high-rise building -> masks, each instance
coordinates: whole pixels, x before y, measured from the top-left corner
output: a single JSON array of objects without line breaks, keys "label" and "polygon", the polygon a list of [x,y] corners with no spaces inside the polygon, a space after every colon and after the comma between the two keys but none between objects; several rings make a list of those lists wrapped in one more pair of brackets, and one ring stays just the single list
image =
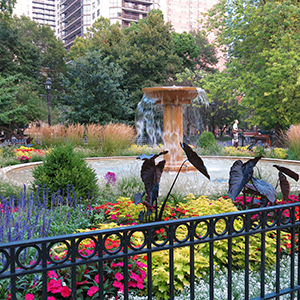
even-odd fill
[{"label": "high-rise building", "polygon": [[50,25],[53,30],[55,30],[55,0],[18,0],[15,6],[13,13],[18,16],[24,15],[29,17],[33,20],[41,24],[46,24]]},{"label": "high-rise building", "polygon": [[181,33],[185,31],[188,32],[194,30],[201,29],[200,25],[198,21],[199,19],[203,18],[201,14],[206,12],[216,4],[220,0],[157,0],[157,2],[164,15],[166,22],[170,22],[173,26],[174,31]]},{"label": "high-rise building", "polygon": [[91,26],[96,20],[102,16],[111,20],[111,23],[115,23],[119,22],[121,27],[129,26],[131,22],[135,22],[146,17],[148,13],[154,6],[153,1],[147,0],[57,0],[57,19],[56,23],[57,27],[56,31],[56,35],[60,37],[64,42],[67,49],[70,48],[77,36],[82,36],[87,32],[87,28]]}]

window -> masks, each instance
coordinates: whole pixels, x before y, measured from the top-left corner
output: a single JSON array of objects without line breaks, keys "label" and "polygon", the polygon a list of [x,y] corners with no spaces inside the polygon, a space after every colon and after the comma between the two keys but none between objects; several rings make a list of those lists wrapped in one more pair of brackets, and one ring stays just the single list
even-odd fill
[{"label": "window", "polygon": [[95,13],[92,14],[92,18],[94,21],[95,17]]},{"label": "window", "polygon": [[95,9],[95,2],[92,3],[92,8]]},{"label": "window", "polygon": [[101,16],[100,15],[100,9],[98,9],[97,12],[97,17]]},{"label": "window", "polygon": [[97,0],[97,4],[99,7],[100,3],[100,0]]}]

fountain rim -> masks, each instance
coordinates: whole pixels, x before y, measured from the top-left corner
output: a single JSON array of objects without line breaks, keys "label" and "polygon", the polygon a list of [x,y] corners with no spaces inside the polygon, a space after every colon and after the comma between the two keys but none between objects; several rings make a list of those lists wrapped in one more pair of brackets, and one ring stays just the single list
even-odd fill
[{"label": "fountain rim", "polygon": [[[24,163],[6,167],[2,168],[0,168],[0,172],[1,176],[5,177],[7,173],[14,171],[18,169],[28,169],[32,168],[37,165],[39,165],[43,163],[43,161],[38,162],[27,163],[25,165]],[[136,160],[137,156],[112,156],[110,157],[95,157],[85,158],[86,161],[90,161],[111,160],[130,160],[135,158]],[[201,156],[201,158],[216,159],[238,160],[246,160],[253,159],[253,157],[231,156]],[[274,159],[276,158],[263,158],[259,161],[262,161],[278,163],[293,164],[300,165],[300,161],[296,160]]]},{"label": "fountain rim", "polygon": [[199,90],[203,90],[203,89],[199,87],[183,86],[159,86],[157,87],[151,87],[143,88],[142,91],[144,95],[150,98],[155,100],[157,104],[190,104],[192,100],[196,99],[199,95]]}]

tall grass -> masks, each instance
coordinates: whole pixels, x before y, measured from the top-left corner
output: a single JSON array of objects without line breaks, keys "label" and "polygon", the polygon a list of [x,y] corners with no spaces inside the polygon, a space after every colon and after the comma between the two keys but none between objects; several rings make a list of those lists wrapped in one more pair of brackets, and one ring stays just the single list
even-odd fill
[{"label": "tall grass", "polygon": [[289,156],[291,159],[295,159],[300,160],[300,124],[299,124],[291,127],[286,133],[286,141],[289,148]]},{"label": "tall grass", "polygon": [[[66,137],[67,141],[71,143],[74,146],[82,146],[84,145],[85,127],[85,126],[78,123],[79,124],[73,124],[69,125],[66,129]],[[62,125],[61,127],[63,127]]]},{"label": "tall grass", "polygon": [[133,127],[125,124],[110,123],[106,125],[92,124],[83,125],[79,124],[74,124],[67,126],[61,125],[57,125],[49,127],[33,127],[26,131],[31,137],[40,142],[42,148],[47,148],[61,145],[67,141],[72,143],[73,147],[86,147],[94,150],[101,147],[101,155],[103,156],[122,155],[134,142],[136,133]]},{"label": "tall grass", "polygon": [[118,124],[110,123],[103,126],[100,134],[101,142],[101,147],[103,156],[108,156],[119,155],[123,151],[128,148],[133,144],[135,137],[135,131],[132,126],[129,126],[125,124]]},{"label": "tall grass", "polygon": [[86,124],[86,129],[87,145],[89,149],[96,149],[100,147],[100,139],[102,128],[103,127],[97,124],[88,124],[87,126]]}]

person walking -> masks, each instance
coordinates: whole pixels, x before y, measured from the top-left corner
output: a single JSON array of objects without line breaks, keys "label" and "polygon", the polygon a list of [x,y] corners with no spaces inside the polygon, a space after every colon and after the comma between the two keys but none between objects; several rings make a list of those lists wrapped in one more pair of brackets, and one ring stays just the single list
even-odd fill
[{"label": "person walking", "polygon": [[238,127],[239,121],[236,119],[234,122],[233,127],[232,125],[232,129],[233,137],[232,144],[236,149],[238,146]]}]

